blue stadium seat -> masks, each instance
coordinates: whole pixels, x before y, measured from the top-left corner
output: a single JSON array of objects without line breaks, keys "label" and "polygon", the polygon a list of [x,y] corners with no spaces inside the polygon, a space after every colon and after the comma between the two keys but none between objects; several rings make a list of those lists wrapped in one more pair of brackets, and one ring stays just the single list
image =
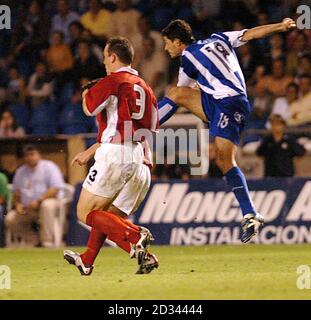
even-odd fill
[{"label": "blue stadium seat", "polygon": [[57,124],[56,119],[57,121],[56,105],[52,103],[44,103],[33,109],[35,110],[33,110],[29,125],[31,133],[35,135],[55,135],[57,132]]},{"label": "blue stadium seat", "polygon": [[172,19],[174,15],[174,8],[172,7],[166,6],[168,7],[163,7],[155,8],[152,15],[150,17],[150,21],[153,29],[160,31],[161,30],[165,27],[167,26],[167,25]]},{"label": "blue stadium seat", "polygon": [[74,103],[70,103],[65,105],[59,117],[59,124],[60,132],[64,134],[74,134],[94,132],[95,123],[95,119],[92,117],[87,117],[83,112],[82,107],[80,103],[72,104]]}]

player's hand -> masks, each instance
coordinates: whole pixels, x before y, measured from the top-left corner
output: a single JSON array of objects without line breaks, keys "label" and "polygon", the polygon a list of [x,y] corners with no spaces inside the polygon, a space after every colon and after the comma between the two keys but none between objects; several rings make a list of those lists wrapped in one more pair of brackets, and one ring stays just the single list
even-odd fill
[{"label": "player's hand", "polygon": [[289,18],[284,18],[282,22],[282,31],[284,32],[289,31],[297,28],[296,23],[293,19]]},{"label": "player's hand", "polygon": [[82,94],[85,90],[86,90],[91,88],[101,80],[104,78],[98,78],[96,79],[95,79],[89,82],[83,86],[82,85],[81,92],[81,96]]},{"label": "player's hand", "polygon": [[76,163],[77,163],[81,166],[85,165],[86,164],[87,164],[91,157],[87,151],[86,149],[86,151],[78,153],[73,159],[71,163],[71,167],[72,166]]}]

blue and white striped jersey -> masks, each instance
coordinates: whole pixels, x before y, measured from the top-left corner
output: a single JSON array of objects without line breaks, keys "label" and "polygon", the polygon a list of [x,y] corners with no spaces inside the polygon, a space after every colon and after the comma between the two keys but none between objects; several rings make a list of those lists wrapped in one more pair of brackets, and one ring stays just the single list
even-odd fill
[{"label": "blue and white striped jersey", "polygon": [[243,95],[247,96],[244,77],[239,64],[234,48],[246,44],[241,39],[243,35],[247,30],[218,33],[213,33],[209,39],[197,41],[190,45],[183,51],[181,61],[181,66],[179,71],[178,86],[185,86],[192,87],[198,84],[201,89],[208,94],[212,95],[215,99],[219,99],[232,96]]}]

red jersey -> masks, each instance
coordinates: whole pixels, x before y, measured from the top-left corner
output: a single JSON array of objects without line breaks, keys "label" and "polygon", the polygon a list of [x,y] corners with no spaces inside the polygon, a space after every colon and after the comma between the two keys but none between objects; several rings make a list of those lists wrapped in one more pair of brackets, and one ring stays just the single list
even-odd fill
[{"label": "red jersey", "polygon": [[139,77],[137,71],[129,67],[124,67],[106,77],[101,80],[89,90],[85,96],[86,107],[91,115],[96,116],[99,129],[97,142],[123,142],[126,140],[143,141],[144,137],[139,134],[135,138],[135,132],[140,129],[147,129],[154,132],[158,129],[159,125],[157,101],[151,88],[146,84],[144,80]]}]

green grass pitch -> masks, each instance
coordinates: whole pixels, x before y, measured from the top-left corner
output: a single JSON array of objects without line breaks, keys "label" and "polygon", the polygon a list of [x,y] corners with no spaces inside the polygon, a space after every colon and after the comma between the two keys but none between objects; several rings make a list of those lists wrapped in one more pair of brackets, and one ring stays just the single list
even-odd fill
[{"label": "green grass pitch", "polygon": [[[296,284],[298,276],[296,270],[299,265],[307,265],[311,267],[311,245],[273,245],[269,246],[255,245],[235,246],[168,247],[153,247],[154,252],[159,256],[160,268],[149,275],[135,275],[136,265],[135,260],[130,260],[126,254],[117,248],[103,248],[97,259],[93,273],[90,277],[81,277],[77,269],[63,259],[61,249],[0,249],[0,265],[8,265],[11,269],[11,290],[4,289],[0,290],[0,300],[5,299],[144,299],[152,300],[157,299],[311,299],[311,290],[298,290]],[[83,248],[73,249],[81,252]]]}]

